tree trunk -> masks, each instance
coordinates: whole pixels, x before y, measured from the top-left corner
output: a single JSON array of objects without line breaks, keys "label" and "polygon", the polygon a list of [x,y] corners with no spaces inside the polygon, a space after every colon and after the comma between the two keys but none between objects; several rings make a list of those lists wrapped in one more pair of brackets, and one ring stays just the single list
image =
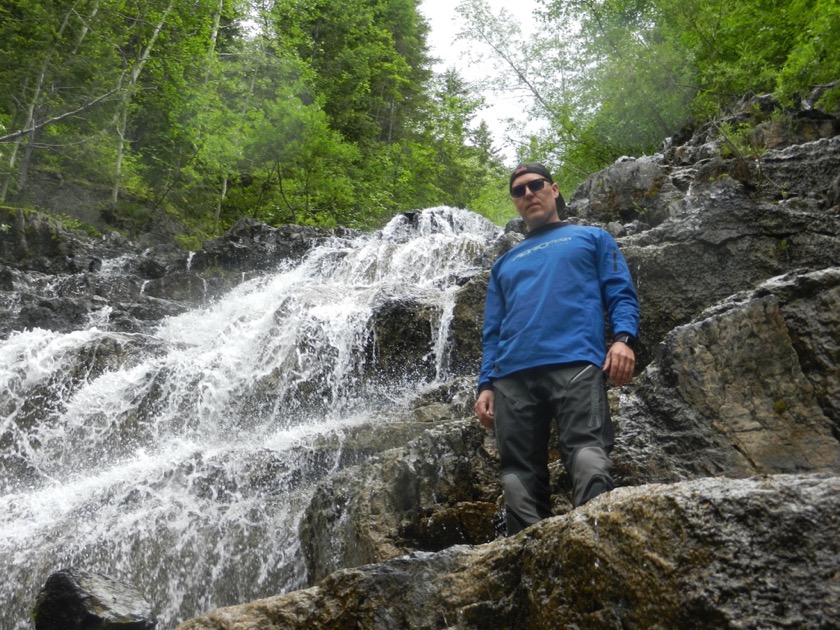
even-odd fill
[{"label": "tree trunk", "polygon": [[114,182],[111,194],[111,208],[115,207],[118,201],[119,195],[119,191],[122,175],[122,168],[125,151],[125,135],[127,124],[127,114],[129,97],[127,92],[121,101],[120,110],[118,115],[117,126],[118,145],[115,166],[115,171]]},{"label": "tree trunk", "polygon": [[[46,53],[40,68],[32,97],[27,106],[26,120],[22,128],[26,132],[16,138],[9,160],[9,170],[0,189],[0,202],[5,202],[16,163],[18,151],[25,135],[29,134],[29,140],[25,152],[24,159],[21,163],[18,178],[18,189],[22,191],[26,184],[37,132],[40,127],[35,121],[35,113],[38,107],[46,80],[50,62],[55,51],[54,47]],[[77,14],[76,9],[78,1],[66,13],[55,36],[55,41],[59,41],[69,23],[71,17]],[[73,53],[77,51],[87,31],[86,27],[77,39],[77,43]]]},{"label": "tree trunk", "polygon": [[117,154],[114,177],[114,183],[111,194],[111,207],[116,206],[119,196],[119,190],[123,172],[123,166],[126,149],[126,136],[128,117],[128,109],[131,98],[131,94],[139,79],[140,74],[151,55],[152,50],[169,14],[173,7],[175,0],[171,0],[163,12],[149,40],[131,69],[127,91],[121,102],[120,110],[117,115]]},{"label": "tree trunk", "polygon": [[32,159],[33,150],[35,146],[36,136],[36,129],[34,121],[29,134],[29,138],[24,151],[24,156],[21,162],[18,179],[18,196],[23,195],[26,189],[28,178],[28,174]]},{"label": "tree trunk", "polygon": [[225,198],[228,186],[228,175],[224,174],[223,176],[221,192],[218,201],[217,205],[214,220],[213,233],[215,236],[218,232],[218,228],[222,206]]}]

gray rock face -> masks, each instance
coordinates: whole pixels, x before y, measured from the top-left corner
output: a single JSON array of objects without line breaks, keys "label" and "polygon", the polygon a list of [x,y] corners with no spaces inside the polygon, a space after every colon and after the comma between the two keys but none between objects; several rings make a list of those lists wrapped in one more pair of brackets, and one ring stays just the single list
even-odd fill
[{"label": "gray rock face", "polygon": [[737,481],[710,478],[670,485],[649,485],[615,490],[566,515],[547,520],[511,538],[476,547],[455,546],[437,554],[415,553],[380,564],[337,571],[312,588],[248,604],[219,610],[183,623],[178,630],[282,628],[604,628],[693,628],[832,627],[840,614],[840,585],[837,580],[840,540],[836,535],[840,505],[840,482],[836,476],[781,475]]},{"label": "gray rock face", "polygon": [[840,443],[837,439],[837,386],[840,382],[837,364],[829,365],[837,350],[836,339],[840,338],[840,319],[833,313],[839,313],[840,267],[804,274],[792,274],[765,282],[754,291],[733,296],[668,334],[660,347],[659,357],[649,366],[619,407],[620,434],[615,459],[628,484],[721,475],[734,476],[803,472],[840,472]]},{"label": "gray rock face", "polygon": [[[774,194],[780,198],[788,197],[821,198],[830,190],[840,172],[840,136],[835,135],[831,137],[825,137],[803,144],[797,144],[776,150],[768,151],[760,158],[757,186],[760,192],[769,196]],[[836,200],[829,200],[826,208],[836,204]]]},{"label": "gray rock face", "polygon": [[[494,445],[486,443],[485,432],[470,421],[456,421],[430,429],[403,448],[393,449],[360,466],[335,475],[319,488],[304,516],[301,526],[301,539],[305,547],[310,581],[314,583],[338,568],[360,565],[392,558],[414,550],[438,551],[454,544],[474,544],[494,539],[493,518],[498,509],[497,466]],[[439,419],[445,420],[445,411],[436,410]]]},{"label": "gray rock face", "polygon": [[246,271],[274,269],[280,261],[298,258],[307,252],[313,244],[333,234],[349,235],[351,230],[340,229],[335,232],[330,232],[317,228],[291,225],[273,228],[251,218],[243,218],[222,237],[206,242],[200,251],[195,254],[191,267],[199,271],[214,268],[219,268],[241,272]]},{"label": "gray rock face", "polygon": [[659,225],[671,215],[671,205],[681,200],[684,194],[677,185],[680,180],[670,178],[667,170],[661,167],[661,156],[657,158],[623,159],[608,169],[592,175],[576,190],[570,201],[570,206],[578,216],[590,222],[607,224],[614,220],[625,224],[640,219],[650,225]]},{"label": "gray rock face", "polygon": [[840,212],[820,209],[806,200],[790,200],[786,202],[755,201],[740,184],[729,177],[713,182],[695,185],[684,201],[684,216],[680,219],[673,219],[651,230],[622,240],[621,245],[635,278],[642,306],[642,363],[647,364],[657,345],[671,329],[687,322],[704,309],[736,292],[750,289],[766,279],[798,268],[815,269],[840,264]]},{"label": "gray rock face", "polygon": [[39,215],[19,211],[13,216],[0,215],[0,337],[16,330],[39,328],[67,333],[83,327],[93,318],[107,328],[123,332],[141,332],[164,317],[178,314],[209,301],[235,286],[247,276],[273,269],[284,260],[297,260],[315,244],[338,234],[350,234],[347,230],[328,231],[297,226],[275,228],[250,220],[243,220],[222,237],[207,242],[199,252],[191,253],[164,244],[144,249],[116,234],[93,238]]}]

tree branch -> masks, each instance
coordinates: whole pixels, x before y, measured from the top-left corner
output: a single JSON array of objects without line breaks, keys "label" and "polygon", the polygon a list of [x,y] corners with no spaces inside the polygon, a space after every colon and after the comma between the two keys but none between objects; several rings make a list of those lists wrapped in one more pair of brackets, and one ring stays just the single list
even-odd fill
[{"label": "tree branch", "polygon": [[103,94],[75,110],[50,118],[21,130],[16,131],[6,135],[0,136],[0,143],[8,142],[32,132],[35,129],[40,129],[57,122],[76,115],[92,108],[105,99],[123,89],[119,86]]}]

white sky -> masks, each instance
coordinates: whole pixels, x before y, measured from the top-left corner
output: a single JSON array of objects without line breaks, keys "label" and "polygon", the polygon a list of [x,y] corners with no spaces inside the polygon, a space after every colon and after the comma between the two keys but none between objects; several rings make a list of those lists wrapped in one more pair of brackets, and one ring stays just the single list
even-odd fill
[{"label": "white sky", "polygon": [[[455,9],[458,0],[422,0],[420,9],[431,27],[428,39],[431,55],[442,60],[440,64],[435,66],[436,71],[441,72],[448,68],[454,67],[465,80],[478,83],[496,71],[491,63],[477,64],[469,64],[464,55],[465,51],[471,49],[473,53],[479,44],[454,40],[460,29],[460,18]],[[503,96],[488,91],[484,93],[487,105],[478,115],[488,123],[494,138],[494,146],[502,151],[505,161],[511,165],[515,157],[511,146],[505,146],[503,138],[505,126],[502,120],[509,117],[520,118],[522,107],[517,98],[509,95]],[[517,0],[514,4],[509,0],[486,0],[495,15],[503,8],[519,22],[523,33],[528,33],[531,26],[533,12],[537,7],[537,0]]]}]

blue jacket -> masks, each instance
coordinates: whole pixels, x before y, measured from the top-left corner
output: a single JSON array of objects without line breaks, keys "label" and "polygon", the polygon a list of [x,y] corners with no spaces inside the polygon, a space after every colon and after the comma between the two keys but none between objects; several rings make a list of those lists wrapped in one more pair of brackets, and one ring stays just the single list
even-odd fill
[{"label": "blue jacket", "polygon": [[612,236],[600,228],[553,222],[534,233],[499,258],[492,268],[486,299],[483,335],[483,357],[479,380],[479,389],[493,380],[528,368],[584,361],[601,366],[606,357],[604,312],[608,312],[612,333],[624,332],[638,337],[639,309],[638,298],[625,260]]}]

